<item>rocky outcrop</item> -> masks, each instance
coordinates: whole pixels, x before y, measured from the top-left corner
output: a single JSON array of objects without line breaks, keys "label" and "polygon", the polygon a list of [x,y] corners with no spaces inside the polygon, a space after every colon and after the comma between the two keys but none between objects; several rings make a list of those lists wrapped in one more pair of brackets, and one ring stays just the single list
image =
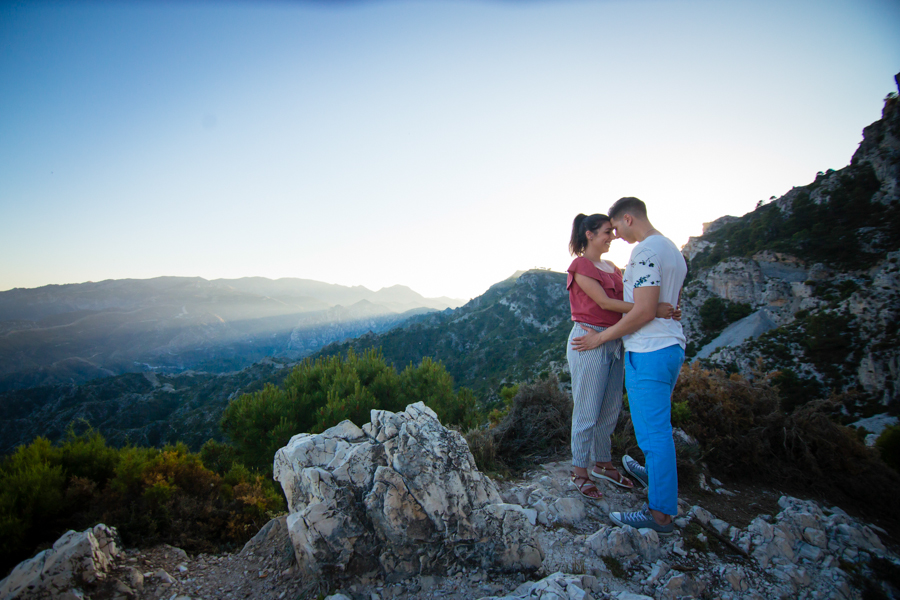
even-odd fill
[{"label": "rocky outcrop", "polygon": [[900,197],[900,111],[897,106],[900,101],[896,96],[885,102],[882,114],[882,118],[864,129],[863,134],[864,138],[851,160],[851,164],[867,163],[871,165],[877,178],[882,184],[882,189],[877,193],[876,200],[886,204],[896,200]]},{"label": "rocky outcrop", "polygon": [[[704,226],[703,236],[691,238],[682,251],[690,264],[691,278],[682,295],[683,323],[690,346],[688,353],[720,367],[734,368],[748,374],[761,367],[768,371],[790,369],[802,378],[817,380],[823,394],[859,389],[886,405],[900,396],[900,344],[897,340],[900,249],[896,232],[900,211],[900,99],[895,95],[886,98],[881,119],[863,130],[863,140],[846,168],[820,172],[811,184],[799,187],[741,217],[725,217]],[[706,304],[720,298],[746,307],[730,314],[729,320],[754,312],[725,336],[720,318],[703,319],[702,308],[712,315],[722,304]],[[761,344],[753,343],[772,328],[776,330]],[[823,244],[824,239],[834,243],[834,250]]]},{"label": "rocky outcrop", "polygon": [[544,556],[522,507],[503,503],[494,483],[477,469],[463,436],[440,425],[435,413],[420,402],[400,413],[372,410],[371,421],[361,429],[347,420],[321,434],[299,434],[277,452],[274,462],[274,476],[281,484],[287,498],[289,511],[287,526],[301,571],[310,575],[339,577],[378,569],[394,580],[418,574],[444,571],[451,565],[460,564],[500,570],[537,569]]},{"label": "rocky outcrop", "polygon": [[[797,320],[797,315],[820,314],[831,320],[840,315],[853,327],[853,347],[845,387],[859,387],[886,405],[893,399],[900,397],[900,346],[896,344],[897,325],[900,314],[896,300],[900,287],[900,251],[893,251],[866,271],[839,272],[820,264],[808,266],[791,255],[759,252],[751,258],[728,259],[705,271],[686,288],[683,301],[684,327],[689,340],[702,339],[701,309],[707,300],[717,297],[752,306],[754,313],[732,324],[716,338],[697,351],[696,358],[711,359],[714,363],[735,365],[745,373],[757,367],[757,358],[766,359],[768,369],[791,368],[798,372],[825,382],[824,376],[804,354],[805,325]],[[749,343],[772,329],[793,326],[797,331],[784,329],[784,343],[790,346],[791,364],[781,364]],[[834,290],[846,289],[842,299]]]},{"label": "rocky outcrop", "polygon": [[591,594],[602,594],[603,588],[595,577],[591,575],[576,575],[556,572],[538,581],[524,583],[510,594],[502,596],[488,596],[480,600],[516,600],[535,599],[558,600],[589,600],[595,597]]},{"label": "rocky outcrop", "polygon": [[[789,253],[764,250],[749,256],[729,256],[710,265],[707,251],[715,244],[728,244],[730,238],[711,240],[696,237],[682,250],[688,260],[706,256],[696,264],[709,265],[696,269],[682,296],[683,322],[688,341],[695,343],[696,358],[706,359],[719,366],[735,366],[746,374],[758,367],[758,359],[762,359],[766,370],[791,369],[804,376],[815,378],[826,388],[842,390],[860,388],[887,405],[900,394],[900,352],[896,337],[899,314],[896,300],[900,286],[900,249],[892,247],[882,231],[855,231],[860,251],[873,257],[871,265],[845,271],[833,265],[806,262]],[[836,378],[830,364],[820,364],[805,351],[819,342],[808,343],[807,324],[801,320],[809,314],[835,323],[836,335],[845,332],[852,337],[844,364],[836,365],[842,373]],[[714,298],[748,306],[754,314],[734,324],[732,330],[710,332],[704,329],[703,307]],[[775,203],[784,215],[790,210],[791,199],[804,191],[814,203],[830,202],[830,196],[848,178],[841,171],[820,174],[810,191],[794,190]],[[756,347],[751,343],[764,333],[777,328],[782,332],[771,348]],[[878,199],[884,200],[892,194],[885,178],[880,183]],[[857,152],[873,160],[875,149]]]},{"label": "rocky outcrop", "polygon": [[82,588],[95,585],[106,579],[113,566],[113,561],[120,553],[116,540],[117,535],[114,529],[101,524],[81,532],[69,531],[59,538],[50,549],[42,551],[33,558],[22,562],[14,568],[10,575],[0,582],[0,600],[48,599],[52,598],[70,600],[86,597]]}]

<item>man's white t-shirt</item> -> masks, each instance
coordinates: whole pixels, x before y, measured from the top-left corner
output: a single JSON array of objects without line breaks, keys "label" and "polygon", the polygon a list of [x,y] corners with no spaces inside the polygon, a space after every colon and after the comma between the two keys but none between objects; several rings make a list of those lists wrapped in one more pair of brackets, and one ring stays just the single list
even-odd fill
[{"label": "man's white t-shirt", "polygon": [[[676,307],[687,270],[686,263],[683,256],[674,243],[662,235],[657,234],[648,237],[634,247],[623,276],[624,301],[634,303],[634,288],[656,286],[660,288],[659,302],[667,302]],[[636,332],[623,336],[626,351],[642,353],[655,351],[677,344],[685,349],[686,341],[680,320],[655,318]]]}]

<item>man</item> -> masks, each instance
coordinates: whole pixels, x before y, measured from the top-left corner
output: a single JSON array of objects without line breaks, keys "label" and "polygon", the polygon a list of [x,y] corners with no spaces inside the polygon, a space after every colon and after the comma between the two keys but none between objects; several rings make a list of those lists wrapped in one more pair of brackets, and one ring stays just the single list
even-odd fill
[{"label": "man", "polygon": [[646,458],[646,470],[630,457],[622,458],[625,469],[649,487],[648,509],[634,512],[611,512],[610,517],[615,524],[652,529],[663,535],[671,535],[674,529],[672,519],[678,512],[676,459],[671,422],[671,395],[684,359],[685,337],[679,320],[655,318],[658,302],[667,302],[678,307],[683,282],[687,272],[685,260],[677,247],[654,228],[648,219],[645,204],[637,198],[625,197],[615,202],[608,212],[616,236],[631,244],[636,242],[624,274],[624,301],[634,303],[634,308],[616,324],[601,332],[594,332],[572,341],[575,350],[588,350],[614,339],[623,338],[625,349],[625,382],[632,419],[638,443]]}]

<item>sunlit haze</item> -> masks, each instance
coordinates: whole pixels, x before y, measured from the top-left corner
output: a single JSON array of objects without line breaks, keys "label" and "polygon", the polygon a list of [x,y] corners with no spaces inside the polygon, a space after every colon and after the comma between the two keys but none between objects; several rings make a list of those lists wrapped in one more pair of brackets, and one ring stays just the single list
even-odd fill
[{"label": "sunlit haze", "polygon": [[[708,220],[747,213],[760,201],[813,181],[817,172],[847,165],[865,126],[877,120],[900,63],[900,2],[851,1],[389,2],[61,2],[0,4],[0,289],[157,276],[304,278],[374,289],[401,283],[426,296],[473,297],[518,270],[536,267],[566,270],[569,229],[576,213],[604,212],[620,196],[637,196],[647,202],[652,223],[680,246]],[[622,265],[630,247],[616,240],[609,258]]]}]

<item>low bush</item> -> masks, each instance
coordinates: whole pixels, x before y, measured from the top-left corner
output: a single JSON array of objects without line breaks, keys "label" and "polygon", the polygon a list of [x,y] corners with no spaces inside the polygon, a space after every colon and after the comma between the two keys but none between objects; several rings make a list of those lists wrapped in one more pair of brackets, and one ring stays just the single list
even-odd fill
[{"label": "low bush", "polygon": [[478,464],[489,470],[496,470],[498,464],[507,469],[519,469],[569,451],[572,410],[572,401],[568,395],[560,390],[559,383],[555,375],[550,374],[547,379],[517,386],[507,412],[495,427],[487,431],[491,438],[490,444],[480,440],[473,441],[473,432],[469,433],[470,446],[489,447],[494,458],[492,465]]},{"label": "low bush", "polygon": [[100,522],[116,527],[128,545],[174,544],[189,551],[216,551],[246,542],[277,511],[283,510],[283,499],[271,480],[253,472],[233,461],[223,475],[205,467],[200,455],[189,452],[183,443],[161,449],[136,447],[112,448],[98,432],[89,429],[78,436],[71,432],[61,445],[55,446],[45,439],[38,438],[0,461],[0,570],[5,571],[31,554],[35,548],[51,543],[68,529],[83,529]]},{"label": "low bush", "polygon": [[896,471],[900,472],[900,425],[894,425],[886,428],[878,438],[876,442],[876,446],[883,461]]},{"label": "low bush", "polygon": [[704,459],[716,475],[800,489],[827,497],[832,502],[898,523],[893,511],[900,492],[900,474],[890,469],[872,449],[866,447],[851,430],[836,423],[832,416],[840,410],[833,400],[813,400],[787,414],[781,410],[777,387],[772,382],[778,373],[756,374],[752,380],[736,374],[728,375],[721,371],[706,371],[696,364],[684,366],[673,396],[673,403],[687,402],[692,418],[683,425],[685,431],[697,439],[703,448]]}]

